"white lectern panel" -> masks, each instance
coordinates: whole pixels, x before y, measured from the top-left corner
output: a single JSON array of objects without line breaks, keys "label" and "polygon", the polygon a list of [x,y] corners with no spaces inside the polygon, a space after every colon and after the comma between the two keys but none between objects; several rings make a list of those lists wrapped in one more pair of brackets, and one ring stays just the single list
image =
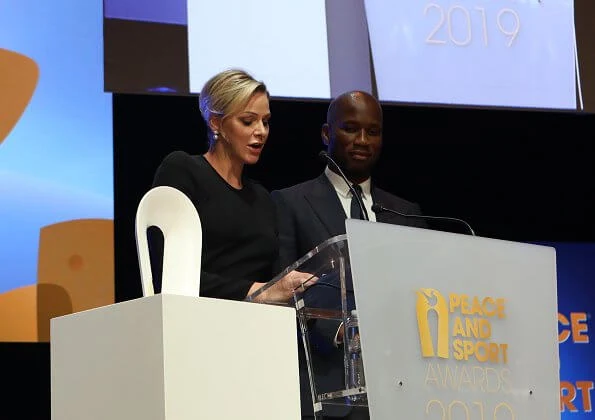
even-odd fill
[{"label": "white lectern panel", "polygon": [[372,419],[443,420],[560,420],[559,395],[559,365],[557,331],[557,302],[555,252],[553,248],[386,224],[347,220],[347,233],[361,333],[368,397]]}]

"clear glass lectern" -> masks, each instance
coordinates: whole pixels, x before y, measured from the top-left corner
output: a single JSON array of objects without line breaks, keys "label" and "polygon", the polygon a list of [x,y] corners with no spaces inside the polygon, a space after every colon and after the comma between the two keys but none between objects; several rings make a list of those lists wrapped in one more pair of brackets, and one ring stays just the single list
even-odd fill
[{"label": "clear glass lectern", "polygon": [[[324,414],[347,413],[350,405],[366,405],[371,419],[389,419],[426,420],[430,417],[473,418],[479,413],[487,419],[527,419],[560,420],[560,395],[556,260],[555,249],[549,247],[352,219],[346,219],[346,235],[329,239],[284,271],[297,270],[310,273],[315,284],[303,291],[297,290],[294,295],[305,351],[301,366],[307,366],[312,394],[315,411],[318,415],[324,403]],[[354,293],[357,293],[357,325],[361,327],[365,386],[349,386],[349,368],[357,368],[357,338],[350,347]],[[332,342],[341,322],[345,324],[346,344],[335,348]],[[265,287],[275,287],[275,279]],[[309,395],[306,389],[301,389],[302,395]]]},{"label": "clear glass lectern", "polygon": [[346,235],[340,235],[331,238],[322,243],[291,265],[260,289],[246,299],[246,300],[279,305],[279,302],[267,302],[263,293],[268,289],[275,286],[278,280],[293,270],[311,274],[304,286],[293,290],[293,300],[285,303],[295,307],[300,330],[315,416],[320,418],[323,405],[350,406],[367,406],[367,400],[359,334],[352,326],[357,324],[355,301]]}]

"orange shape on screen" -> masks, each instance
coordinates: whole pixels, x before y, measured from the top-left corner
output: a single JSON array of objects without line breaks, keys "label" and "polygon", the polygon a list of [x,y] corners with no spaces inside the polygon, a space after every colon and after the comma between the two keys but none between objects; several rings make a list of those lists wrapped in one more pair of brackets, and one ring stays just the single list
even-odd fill
[{"label": "orange shape on screen", "polygon": [[43,285],[33,285],[17,288],[4,293],[0,294],[0,319],[4,320],[0,325],[0,342],[48,342],[50,337],[50,319],[55,317],[72,313],[72,306],[69,296],[61,286],[45,284]]},{"label": "orange shape on screen", "polygon": [[82,219],[63,222],[43,227],[40,233],[38,269],[38,285],[54,285],[64,289],[70,298],[73,313],[114,303],[115,294],[114,277],[113,221],[105,219]]},{"label": "orange shape on screen", "polygon": [[55,317],[112,304],[115,298],[114,273],[113,220],[103,219],[77,219],[46,226],[41,229],[39,246],[37,284],[17,288],[0,294],[0,336],[0,342],[48,342],[50,338],[50,320]]},{"label": "orange shape on screen", "polygon": [[16,124],[24,111],[33,95],[39,76],[39,70],[37,64],[31,59],[23,55],[4,49],[0,48],[0,145]]},{"label": "orange shape on screen", "polygon": [[38,341],[37,323],[36,315],[37,299],[37,289],[36,285],[32,285],[11,290],[5,293],[0,294],[0,316],[3,321],[0,325],[0,339],[4,342],[34,342]]}]

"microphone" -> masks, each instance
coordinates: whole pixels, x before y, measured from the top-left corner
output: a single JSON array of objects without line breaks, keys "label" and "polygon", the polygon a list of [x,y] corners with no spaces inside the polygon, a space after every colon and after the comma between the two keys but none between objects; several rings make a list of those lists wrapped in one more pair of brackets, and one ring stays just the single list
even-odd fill
[{"label": "microphone", "polygon": [[392,209],[385,207],[379,203],[374,203],[371,208],[376,213],[388,212],[404,217],[408,217],[424,219],[439,220],[454,222],[458,223],[463,224],[472,236],[476,236],[474,231],[468,223],[461,219],[449,217],[439,216],[420,215],[414,214],[408,214],[402,213]]},{"label": "microphone", "polygon": [[351,193],[356,199],[357,201],[363,216],[366,221],[369,221],[369,217],[366,209],[361,199],[361,197],[355,190],[337,163],[330,156],[325,150],[319,152],[318,156],[322,160],[329,163],[340,175],[347,185]]}]

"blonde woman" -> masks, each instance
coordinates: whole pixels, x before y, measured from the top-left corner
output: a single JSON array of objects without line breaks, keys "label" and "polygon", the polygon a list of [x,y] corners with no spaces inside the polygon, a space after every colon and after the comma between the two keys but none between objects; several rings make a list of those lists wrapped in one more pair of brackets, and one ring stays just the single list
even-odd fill
[{"label": "blonde woman", "polygon": [[[251,294],[274,276],[273,266],[278,256],[278,233],[274,205],[266,188],[244,176],[244,167],[258,162],[261,153],[268,139],[271,114],[269,107],[269,96],[266,86],[242,70],[227,70],[216,75],[206,82],[199,96],[200,111],[208,129],[209,149],[204,155],[193,156],[181,151],[174,152],[167,156],[157,170],[153,186],[165,185],[174,187],[185,193],[195,205],[200,216],[203,230],[203,250],[202,254],[201,295],[222,298],[240,300]],[[269,288],[259,299],[282,302],[291,299],[293,289],[301,286],[310,276],[304,273],[291,272],[274,287]]]}]

